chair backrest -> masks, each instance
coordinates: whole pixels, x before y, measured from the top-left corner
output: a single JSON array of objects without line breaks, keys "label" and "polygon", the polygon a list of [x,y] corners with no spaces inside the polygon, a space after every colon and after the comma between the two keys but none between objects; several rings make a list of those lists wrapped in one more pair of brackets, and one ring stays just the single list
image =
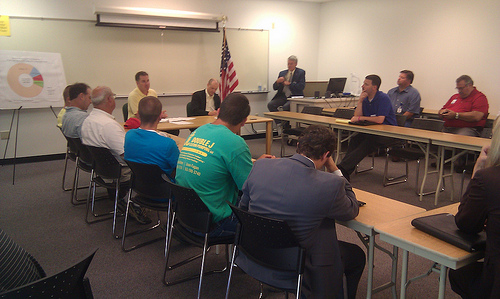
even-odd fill
[{"label": "chair backrest", "polygon": [[168,184],[169,178],[158,165],[133,162],[128,160],[125,160],[132,172],[131,183],[131,187],[138,195],[148,198],[159,199],[170,198],[171,190],[169,182]]},{"label": "chair backrest", "polygon": [[106,148],[86,145],[92,157],[92,166],[96,174],[101,177],[107,179],[119,179],[121,175],[121,166],[116,157],[112,154],[110,150]]},{"label": "chair backrest", "polygon": [[71,138],[67,137],[64,135],[67,141],[67,146],[69,150],[69,152],[74,153],[76,156],[78,153],[78,148],[76,144],[71,140],[75,138]]},{"label": "chair backrest", "polygon": [[484,127],[481,133],[480,137],[482,138],[486,138],[491,139],[492,137],[492,132],[493,128],[489,127]]},{"label": "chair backrest", "polygon": [[49,277],[44,278],[4,293],[0,294],[0,298],[93,298],[92,293],[88,279],[84,279],[85,274],[95,254],[95,252],[90,255],[72,267]]},{"label": "chair backrest", "polygon": [[396,114],[397,125],[400,126],[404,127],[406,122],[407,118],[405,115],[401,114]]},{"label": "chair backrest", "polygon": [[301,113],[316,115],[321,115],[323,110],[323,107],[311,106],[305,106],[302,111]]},{"label": "chair backrest", "polygon": [[82,143],[80,138],[74,138],[66,137],[70,146],[74,146],[76,150],[77,155],[79,159],[79,163],[83,163],[87,165],[92,165],[93,158],[87,146],[83,144]]},{"label": "chair backrest", "polygon": [[419,112],[419,116],[421,117],[424,109],[424,107],[420,107],[419,110],[420,108]]},{"label": "chair backrest", "polygon": [[122,110],[124,121],[127,121],[128,117],[128,103],[124,103],[123,107],[122,105]]},{"label": "chair backrest", "polygon": [[190,103],[189,101],[186,105],[186,112],[188,117],[194,116],[194,114],[191,107],[192,105],[191,101]]},{"label": "chair backrest", "polygon": [[235,239],[235,243],[244,254],[253,261],[258,264],[268,268],[284,271],[293,271],[299,274],[303,273],[305,257],[305,251],[296,240],[295,236],[285,221],[256,215],[238,208],[233,205],[229,205],[239,221],[239,225]]},{"label": "chair backrest", "polygon": [[194,190],[190,188],[183,187],[174,183],[169,182],[174,202],[174,210],[176,214],[176,218],[182,226],[193,231],[204,233],[210,232],[212,225],[212,214]]},{"label": "chair backrest", "polygon": [[337,108],[334,113],[332,117],[346,119],[351,119],[354,115],[355,110],[353,109],[349,109]]},{"label": "chair backrest", "polygon": [[419,118],[415,118],[412,122],[411,127],[412,128],[427,130],[434,131],[442,131],[444,125],[444,121],[436,119]]}]

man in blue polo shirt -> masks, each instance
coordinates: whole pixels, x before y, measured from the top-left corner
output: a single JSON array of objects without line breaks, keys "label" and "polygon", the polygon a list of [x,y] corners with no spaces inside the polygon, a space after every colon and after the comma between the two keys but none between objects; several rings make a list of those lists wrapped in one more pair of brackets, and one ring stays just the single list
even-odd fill
[{"label": "man in blue polo shirt", "polygon": [[[395,114],[392,108],[391,102],[388,95],[378,90],[381,84],[381,78],[377,75],[367,75],[362,86],[363,91],[360,95],[354,115],[350,122],[370,121],[380,124],[397,125]],[[360,162],[369,154],[376,150],[377,148],[394,142],[393,138],[379,136],[361,133],[359,133],[351,138],[346,155],[338,166],[345,178],[350,179],[350,175],[355,169],[356,165]]]}]

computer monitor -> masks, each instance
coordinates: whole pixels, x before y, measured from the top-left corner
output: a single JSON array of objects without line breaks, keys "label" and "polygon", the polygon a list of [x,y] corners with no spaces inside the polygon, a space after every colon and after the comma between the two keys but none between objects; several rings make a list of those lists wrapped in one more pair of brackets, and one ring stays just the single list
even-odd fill
[{"label": "computer monitor", "polygon": [[331,94],[335,94],[336,97],[339,97],[343,92],[346,82],[347,78],[330,78],[329,81],[327,88],[327,96],[330,96]]}]

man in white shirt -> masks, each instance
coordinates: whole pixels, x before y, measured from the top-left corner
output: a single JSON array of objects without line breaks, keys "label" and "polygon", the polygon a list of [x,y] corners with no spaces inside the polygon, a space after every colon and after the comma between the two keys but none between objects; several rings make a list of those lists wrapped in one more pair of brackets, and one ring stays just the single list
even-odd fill
[{"label": "man in white shirt", "polygon": [[[125,133],[124,129],[115,119],[112,113],[116,106],[115,95],[109,87],[103,86],[98,86],[92,92],[92,103],[94,108],[84,122],[81,129],[82,143],[86,145],[108,148],[111,152],[122,165],[126,165],[123,159],[124,151],[124,145]],[[140,209],[135,206],[129,210],[132,216],[140,223],[146,224],[151,222],[150,218],[145,217]],[[123,182],[130,180],[130,169],[123,166],[120,181]],[[119,196],[120,200],[123,204],[123,199],[128,191],[127,188],[121,188]],[[110,198],[114,198],[115,191],[108,188],[108,192]]]}]

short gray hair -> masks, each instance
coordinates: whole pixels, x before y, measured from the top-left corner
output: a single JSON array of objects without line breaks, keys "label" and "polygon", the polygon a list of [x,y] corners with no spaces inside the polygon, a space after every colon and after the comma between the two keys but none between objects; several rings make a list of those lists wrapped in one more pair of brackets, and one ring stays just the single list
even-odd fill
[{"label": "short gray hair", "polygon": [[94,106],[100,105],[108,96],[113,95],[113,93],[111,89],[109,87],[105,86],[98,86],[93,90],[91,99]]},{"label": "short gray hair", "polygon": [[297,63],[298,62],[298,58],[294,55],[292,55],[288,57],[288,60],[291,60]]},{"label": "short gray hair", "polygon": [[474,85],[474,83],[471,77],[467,75],[463,75],[461,76],[456,79],[456,83],[458,84],[459,82],[464,81],[466,85]]}]

